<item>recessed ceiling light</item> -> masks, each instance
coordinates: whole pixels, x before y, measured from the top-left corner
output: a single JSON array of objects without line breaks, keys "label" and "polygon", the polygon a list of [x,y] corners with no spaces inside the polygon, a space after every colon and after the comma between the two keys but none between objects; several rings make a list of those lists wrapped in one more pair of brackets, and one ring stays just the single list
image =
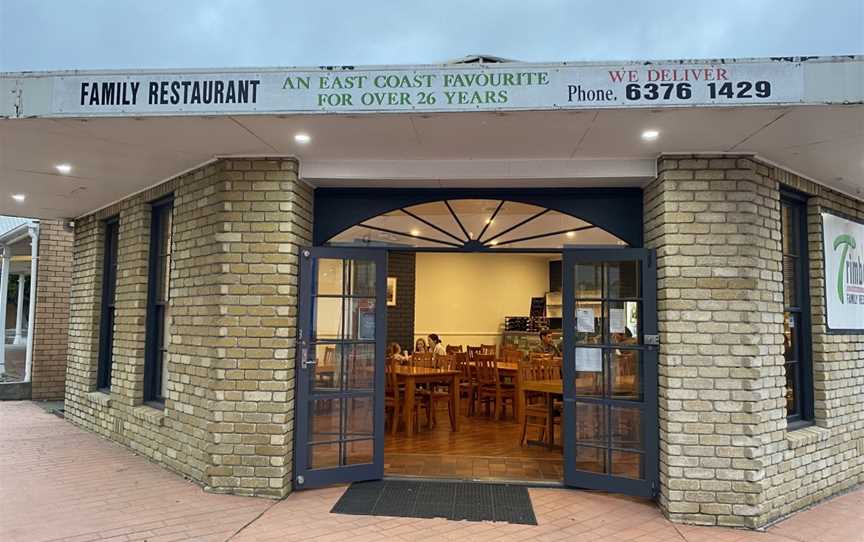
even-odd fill
[{"label": "recessed ceiling light", "polygon": [[486,219],[485,223],[488,224],[492,224],[494,223],[494,219],[493,219],[489,218],[491,219]]},{"label": "recessed ceiling light", "polygon": [[648,141],[657,139],[659,135],[659,131],[655,130],[646,130],[641,134],[642,139]]},{"label": "recessed ceiling light", "polygon": [[11,196],[15,201],[19,202],[23,202],[26,198],[26,195],[24,194],[14,194]]},{"label": "recessed ceiling light", "polygon": [[72,169],[71,165],[67,163],[63,163],[61,164],[57,164],[55,167],[58,172],[65,175],[70,173]]},{"label": "recessed ceiling light", "polygon": [[307,134],[303,133],[297,133],[294,137],[295,142],[302,144],[306,144],[310,142],[311,141],[311,137]]},{"label": "recessed ceiling light", "polygon": [[492,240],[491,242],[490,240],[490,245],[494,246],[498,244],[498,241],[496,240]]},{"label": "recessed ceiling light", "polygon": [[572,238],[575,236],[575,232],[571,231],[567,231],[569,232],[566,232],[566,237],[571,238]]},{"label": "recessed ceiling light", "polygon": [[418,236],[420,235],[420,231],[416,229],[412,229],[410,232],[412,236]]}]

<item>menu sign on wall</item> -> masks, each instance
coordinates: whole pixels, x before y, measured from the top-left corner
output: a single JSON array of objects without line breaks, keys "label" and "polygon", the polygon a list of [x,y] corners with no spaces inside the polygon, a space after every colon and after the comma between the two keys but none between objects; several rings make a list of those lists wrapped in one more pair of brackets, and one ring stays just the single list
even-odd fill
[{"label": "menu sign on wall", "polygon": [[63,75],[55,78],[53,93],[53,113],[98,115],[284,112],[340,113],[374,112],[581,109],[620,107],[708,106],[795,103],[803,101],[803,64],[781,59],[770,61],[704,63],[692,61],[669,63],[553,65],[510,63],[479,65],[396,67],[391,69],[342,67],[334,68],[222,72],[106,73]]},{"label": "menu sign on wall", "polygon": [[864,330],[864,224],[856,222],[828,213],[822,213],[825,280],[825,293],[828,327],[832,330]]}]

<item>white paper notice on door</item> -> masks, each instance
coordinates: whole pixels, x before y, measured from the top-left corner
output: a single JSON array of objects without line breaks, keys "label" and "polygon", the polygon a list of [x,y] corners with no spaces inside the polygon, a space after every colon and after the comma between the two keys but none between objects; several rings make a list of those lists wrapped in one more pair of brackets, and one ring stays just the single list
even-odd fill
[{"label": "white paper notice on door", "polygon": [[625,309],[610,308],[609,314],[610,328],[610,333],[625,333]]},{"label": "white paper notice on door", "polygon": [[594,313],[593,309],[584,309],[580,308],[576,310],[577,327],[577,332],[584,333],[595,333],[595,328]]},{"label": "white paper notice on door", "polygon": [[575,348],[575,370],[578,372],[602,372],[602,349],[598,348]]}]

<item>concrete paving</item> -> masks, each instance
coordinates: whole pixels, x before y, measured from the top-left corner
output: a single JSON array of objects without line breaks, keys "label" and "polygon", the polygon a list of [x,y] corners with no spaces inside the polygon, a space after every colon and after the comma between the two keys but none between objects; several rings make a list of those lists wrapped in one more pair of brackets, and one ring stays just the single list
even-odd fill
[{"label": "concrete paving", "polygon": [[864,487],[799,513],[763,532],[678,525],[668,522],[652,502],[598,493],[560,489],[530,489],[538,523],[537,527],[486,522],[458,522],[435,519],[372,517],[329,514],[329,510],[345,489],[340,487],[298,492],[281,501],[210,494],[195,485],[120,446],[73,426],[36,403],[26,402],[0,402],[0,540],[5,542],[92,541],[289,541],[298,540],[366,542],[376,540],[489,540],[683,542],[847,542],[864,541]]}]

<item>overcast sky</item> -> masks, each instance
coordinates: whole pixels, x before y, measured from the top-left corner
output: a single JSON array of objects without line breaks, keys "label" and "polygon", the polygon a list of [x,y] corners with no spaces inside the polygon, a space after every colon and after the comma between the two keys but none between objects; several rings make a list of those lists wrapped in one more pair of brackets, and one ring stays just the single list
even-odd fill
[{"label": "overcast sky", "polygon": [[155,68],[438,63],[478,52],[527,61],[654,59],[864,54],[864,0],[681,0],[618,1],[532,0],[411,1],[303,0],[0,0],[0,71],[117,68]]}]

